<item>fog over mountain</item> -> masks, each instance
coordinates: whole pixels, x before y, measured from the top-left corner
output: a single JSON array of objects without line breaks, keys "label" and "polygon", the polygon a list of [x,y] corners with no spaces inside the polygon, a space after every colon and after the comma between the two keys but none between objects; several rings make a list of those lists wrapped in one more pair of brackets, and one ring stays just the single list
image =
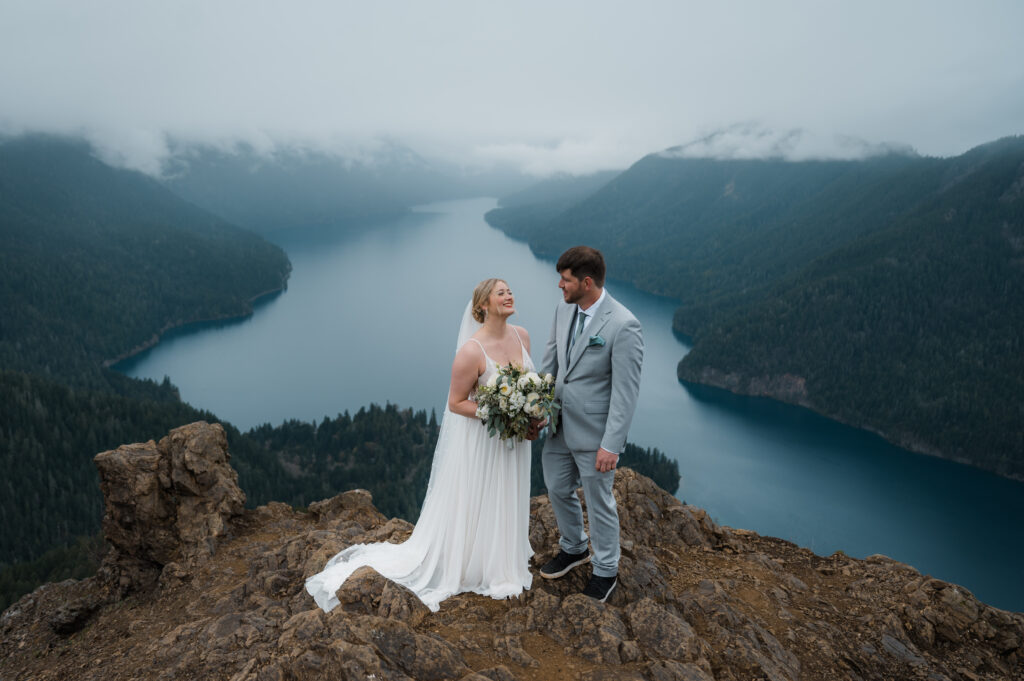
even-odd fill
[{"label": "fog over mountain", "polygon": [[241,143],[265,153],[306,147],[345,158],[365,158],[389,141],[401,142],[425,157],[472,169],[509,165],[536,175],[624,168],[649,152],[684,145],[685,154],[861,157],[893,143],[925,155],[954,156],[980,143],[1021,132],[1024,113],[1024,54],[1019,36],[1024,4],[1010,0],[964,3],[915,1],[726,3],[655,0],[629,5],[609,1],[505,4],[460,0],[442,3],[271,2],[267,0],[157,3],[0,0],[0,111],[0,132],[10,135],[32,130],[87,136],[105,160],[159,175],[180,143],[228,148]]},{"label": "fog over mountain", "polygon": [[790,129],[774,130],[760,126],[755,123],[738,123],[727,128],[715,131],[690,142],[664,150],[660,155],[667,158],[711,158],[721,160],[764,159],[781,159],[793,161],[828,159],[858,160],[890,154],[916,155],[916,151],[910,145],[890,142],[873,142],[846,135],[823,136],[803,129]]}]

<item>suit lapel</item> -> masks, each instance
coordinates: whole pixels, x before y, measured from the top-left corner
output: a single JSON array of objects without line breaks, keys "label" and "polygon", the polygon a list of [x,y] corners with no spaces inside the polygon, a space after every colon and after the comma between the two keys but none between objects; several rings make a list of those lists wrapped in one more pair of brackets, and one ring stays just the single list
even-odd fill
[{"label": "suit lapel", "polygon": [[566,367],[568,363],[567,351],[568,343],[569,331],[574,314],[573,313],[575,306],[566,306],[567,312],[561,315],[561,319],[558,320],[558,330],[556,335],[557,341],[557,355],[559,367]]}]

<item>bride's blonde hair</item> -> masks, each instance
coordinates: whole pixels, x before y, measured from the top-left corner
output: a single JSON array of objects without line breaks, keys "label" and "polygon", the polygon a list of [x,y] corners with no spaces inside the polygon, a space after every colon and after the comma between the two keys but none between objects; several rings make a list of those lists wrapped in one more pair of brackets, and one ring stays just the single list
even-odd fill
[{"label": "bride's blonde hair", "polygon": [[479,323],[483,324],[486,318],[486,314],[485,307],[491,294],[498,282],[505,282],[505,280],[498,278],[490,278],[482,281],[475,287],[472,299],[472,313],[473,319]]}]

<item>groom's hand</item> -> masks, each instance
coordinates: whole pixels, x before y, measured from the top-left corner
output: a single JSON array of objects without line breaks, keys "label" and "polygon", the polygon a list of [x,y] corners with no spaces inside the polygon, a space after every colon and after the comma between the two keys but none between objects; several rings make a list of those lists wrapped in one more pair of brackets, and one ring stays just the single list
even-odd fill
[{"label": "groom's hand", "polygon": [[596,470],[602,473],[615,469],[618,461],[618,455],[601,448],[597,451],[595,466]]}]

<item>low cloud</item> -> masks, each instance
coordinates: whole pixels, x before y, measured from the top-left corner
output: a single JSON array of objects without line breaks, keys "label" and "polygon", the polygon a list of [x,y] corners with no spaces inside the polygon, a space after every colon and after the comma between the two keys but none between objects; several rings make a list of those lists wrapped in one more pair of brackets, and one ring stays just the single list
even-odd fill
[{"label": "low cloud", "polygon": [[914,149],[908,145],[896,143],[874,143],[849,135],[825,135],[800,128],[777,130],[757,123],[745,122],[706,134],[688,143],[664,150],[660,155],[669,158],[758,159],[782,159],[794,161],[834,159],[856,160],[896,153],[903,154],[915,154]]},{"label": "low cloud", "polygon": [[632,142],[603,138],[585,139],[573,138],[544,143],[527,143],[519,142],[500,144],[483,144],[474,149],[474,156],[481,161],[512,165],[519,168],[525,173],[541,177],[564,173],[582,175],[605,170],[626,169],[649,151]]},{"label": "low cloud", "polygon": [[[881,153],[880,140],[897,140],[926,154],[953,155],[998,137],[1024,133],[1024,71],[1019,26],[1024,25],[1024,3],[1009,1],[936,5],[929,1],[832,3],[797,0],[743,4],[654,0],[633,7],[611,0],[500,3],[454,0],[439,5],[405,0],[371,3],[312,0],[287,6],[267,0],[176,0],[172,2],[34,0],[0,3],[0,83],[0,132],[50,132],[87,137],[106,161],[156,174],[182,143],[229,149],[242,143],[263,154],[302,147],[344,158],[372,156],[379,140],[396,140],[425,155],[465,167],[514,163],[534,175],[626,167],[648,153],[686,142],[676,153],[722,157],[849,158]],[[761,121],[761,126],[732,125],[736,121]]]}]

